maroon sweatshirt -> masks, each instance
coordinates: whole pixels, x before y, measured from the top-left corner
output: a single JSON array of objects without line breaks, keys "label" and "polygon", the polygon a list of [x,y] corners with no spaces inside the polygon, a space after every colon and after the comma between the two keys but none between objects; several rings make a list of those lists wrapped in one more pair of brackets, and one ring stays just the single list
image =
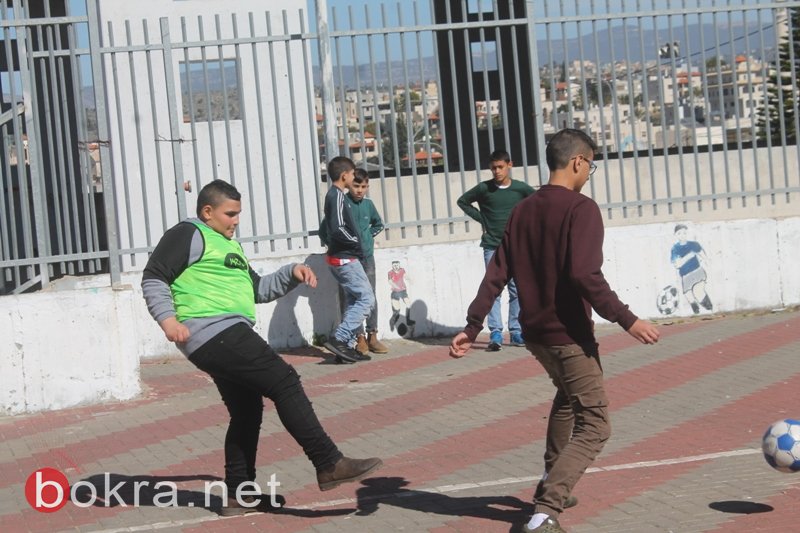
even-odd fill
[{"label": "maroon sweatshirt", "polygon": [[609,322],[616,322],[626,330],[638,319],[610,288],[601,271],[603,260],[602,250],[604,231],[600,210],[592,199],[564,187],[547,184],[518,204],[509,218],[502,241],[489,264],[477,294],[468,310],[466,333],[472,341],[482,329],[484,319],[509,279],[515,279],[520,305],[519,320],[525,340],[545,345],[579,344],[595,342],[591,308]]}]

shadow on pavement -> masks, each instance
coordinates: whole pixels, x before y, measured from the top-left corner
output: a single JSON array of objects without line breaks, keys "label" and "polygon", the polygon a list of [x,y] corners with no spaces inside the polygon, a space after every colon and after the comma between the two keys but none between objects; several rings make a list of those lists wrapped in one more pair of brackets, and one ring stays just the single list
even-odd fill
[{"label": "shadow on pavement", "polygon": [[[81,480],[73,485],[75,500],[84,506],[105,507],[127,506],[182,507],[206,509],[217,514],[222,507],[223,482],[220,477],[208,475],[167,476],[127,475],[111,473],[104,473],[90,476]],[[295,509],[287,506],[277,509],[271,509],[268,513],[296,516],[306,518],[331,517],[351,514],[356,509],[337,509],[322,511],[303,509]],[[193,481],[204,481],[204,490],[179,489],[176,484]]]},{"label": "shadow on pavement", "polygon": [[513,526],[518,526],[528,520],[533,511],[533,503],[523,501],[513,496],[493,496],[455,497],[444,494],[403,488],[411,483],[402,477],[377,477],[360,481],[362,485],[356,492],[358,510],[356,515],[363,516],[375,513],[381,504],[388,505],[421,512],[459,517],[471,517],[509,523]]},{"label": "shadow on pavement", "polygon": [[709,508],[718,511],[726,513],[745,514],[750,514],[770,512],[775,509],[771,506],[766,504],[748,501],[739,501],[731,500],[729,501],[725,501],[713,502],[709,504]]}]

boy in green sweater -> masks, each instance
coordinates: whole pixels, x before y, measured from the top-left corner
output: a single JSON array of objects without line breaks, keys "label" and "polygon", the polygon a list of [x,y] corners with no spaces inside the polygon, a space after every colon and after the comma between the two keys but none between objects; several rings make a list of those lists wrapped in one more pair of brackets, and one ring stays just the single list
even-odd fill
[{"label": "boy in green sweater", "polygon": [[[534,193],[534,189],[526,183],[511,178],[511,170],[513,163],[508,152],[496,149],[490,156],[489,167],[494,178],[482,182],[462,195],[457,201],[458,206],[469,216],[481,224],[483,232],[480,245],[483,249],[485,265],[488,265],[502,239],[506,224],[513,208],[523,199]],[[515,284],[512,278],[507,285],[509,297],[508,324],[511,346],[525,346],[518,318],[519,312],[519,303]],[[501,297],[498,296],[488,316],[488,326],[490,330],[490,342],[487,349],[492,352],[500,350],[503,340],[503,326],[501,308]]]}]

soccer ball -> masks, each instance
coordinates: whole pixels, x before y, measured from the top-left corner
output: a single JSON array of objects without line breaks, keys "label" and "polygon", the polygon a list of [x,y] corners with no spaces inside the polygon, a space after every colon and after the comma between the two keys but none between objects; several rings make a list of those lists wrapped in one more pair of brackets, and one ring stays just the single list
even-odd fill
[{"label": "soccer ball", "polygon": [[671,315],[677,310],[679,302],[679,293],[677,288],[671,285],[668,285],[662,289],[657,298],[657,307],[659,312],[663,315]]},{"label": "soccer ball", "polygon": [[763,437],[762,450],[768,464],[780,472],[789,473],[800,471],[800,421],[789,419],[774,422],[767,430]]}]

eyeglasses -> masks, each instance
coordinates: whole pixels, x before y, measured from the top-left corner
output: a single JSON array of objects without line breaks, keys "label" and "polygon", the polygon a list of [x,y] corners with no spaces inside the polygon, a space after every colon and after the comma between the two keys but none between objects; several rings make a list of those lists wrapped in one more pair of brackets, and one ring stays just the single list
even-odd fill
[{"label": "eyeglasses", "polygon": [[571,160],[579,158],[579,157],[585,161],[588,162],[590,170],[589,174],[592,175],[594,174],[597,168],[597,166],[594,162],[594,161],[586,159],[584,156],[580,155],[570,158],[570,161]]}]

